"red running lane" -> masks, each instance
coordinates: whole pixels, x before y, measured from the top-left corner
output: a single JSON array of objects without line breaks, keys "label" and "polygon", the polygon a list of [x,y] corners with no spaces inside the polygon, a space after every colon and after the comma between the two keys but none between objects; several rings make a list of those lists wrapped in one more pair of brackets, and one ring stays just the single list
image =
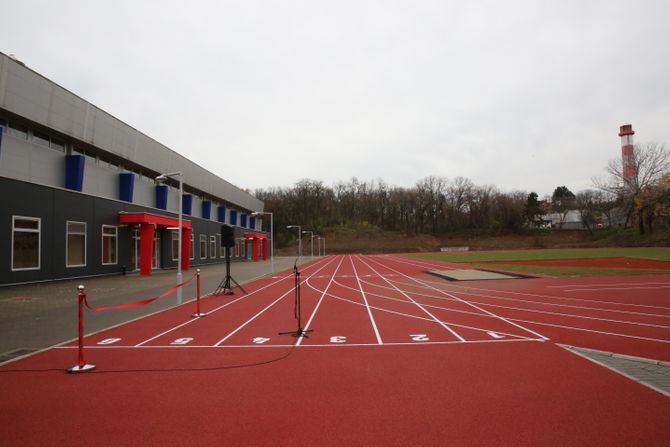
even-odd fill
[{"label": "red running lane", "polygon": [[[214,313],[187,325],[194,340],[210,340],[207,348],[186,344],[177,349],[156,346],[86,349],[86,361],[97,365],[95,372],[70,376],[62,371],[76,360],[76,351],[68,348],[53,349],[0,367],[0,438],[5,446],[66,445],[269,445],[284,446],[307,443],[320,446],[363,445],[403,446],[407,445],[532,446],[575,445],[604,446],[665,446],[670,438],[670,401],[667,397],[556,346],[553,341],[573,340],[582,346],[603,345],[644,352],[645,342],[531,323],[526,325],[552,337],[552,342],[460,342],[430,345],[437,323],[419,319],[423,312],[409,297],[425,306],[442,294],[423,284],[402,286],[422,274],[416,266],[404,269],[379,257],[332,256],[301,269],[304,278],[317,273],[303,284],[303,316],[314,330],[308,338],[288,339],[288,346],[277,346],[274,335],[259,348],[252,340],[258,334],[274,334],[292,324],[292,277],[282,280],[264,279],[244,286],[255,293],[233,302],[243,296],[207,298],[202,304]],[[142,321],[158,332],[173,328],[176,321],[188,322],[193,309],[190,303],[88,338],[90,342],[114,333],[133,341],[149,332]],[[506,295],[527,297],[561,281],[532,281],[496,282]],[[425,324],[416,329],[430,333],[429,341],[398,345],[386,340],[403,340],[409,321]],[[444,286],[446,292],[475,300],[480,293],[475,282],[471,288]],[[230,334],[233,321],[244,326],[217,348],[215,339]],[[166,334],[163,344],[182,334],[181,327]],[[402,320],[388,317],[390,310],[408,312]],[[490,318],[476,314],[463,317],[479,323]],[[453,307],[444,313],[452,316],[465,307]],[[516,283],[525,295],[512,295]],[[384,344],[378,345],[373,320]],[[451,304],[469,306],[457,300]]]}]

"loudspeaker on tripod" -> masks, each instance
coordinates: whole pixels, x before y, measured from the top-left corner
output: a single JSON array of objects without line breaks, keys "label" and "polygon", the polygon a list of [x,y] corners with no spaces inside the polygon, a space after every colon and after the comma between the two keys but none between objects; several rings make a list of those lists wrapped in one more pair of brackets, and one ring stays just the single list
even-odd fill
[{"label": "loudspeaker on tripod", "polygon": [[221,247],[234,247],[235,243],[234,228],[230,226],[226,225],[221,225]]}]

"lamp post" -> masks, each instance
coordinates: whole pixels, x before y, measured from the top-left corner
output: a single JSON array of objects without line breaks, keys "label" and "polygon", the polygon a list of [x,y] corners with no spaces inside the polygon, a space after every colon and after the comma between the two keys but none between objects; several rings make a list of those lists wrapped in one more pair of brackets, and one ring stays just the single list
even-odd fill
[{"label": "lamp post", "polygon": [[270,217],[270,233],[271,243],[270,247],[271,265],[271,272],[273,273],[275,272],[274,268],[273,255],[274,236],[273,229],[273,213],[271,212],[254,212],[250,214],[253,216],[265,215],[269,215]]},{"label": "lamp post", "polygon": [[[165,183],[169,177],[178,177],[179,185],[178,210],[178,243],[177,276],[177,284],[181,284],[183,280],[182,267],[182,233],[183,211],[182,207],[183,193],[183,174],[180,170],[175,172],[158,175],[154,180],[158,183]],[[177,290],[176,304],[182,304],[183,298],[182,289],[180,286]]]},{"label": "lamp post", "polygon": [[321,241],[323,238],[321,236],[317,235],[318,252],[318,256],[321,256]]},{"label": "lamp post", "polygon": [[298,230],[298,259],[302,254],[302,237],[301,226],[299,225],[289,225],[285,228],[289,229],[293,228],[297,228]]},{"label": "lamp post", "polygon": [[306,230],[301,232],[303,233],[301,234],[305,234],[309,233],[311,237],[311,258],[313,258],[313,245],[314,235],[313,231],[310,231]]}]

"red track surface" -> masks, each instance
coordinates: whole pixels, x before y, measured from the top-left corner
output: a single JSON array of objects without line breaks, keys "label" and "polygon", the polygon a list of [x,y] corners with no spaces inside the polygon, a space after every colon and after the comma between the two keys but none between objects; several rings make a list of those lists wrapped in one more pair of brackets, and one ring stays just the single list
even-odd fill
[{"label": "red track surface", "polygon": [[666,261],[649,259],[626,257],[612,257],[608,258],[591,258],[569,259],[521,260],[499,261],[482,261],[476,263],[481,264],[497,264],[520,265],[561,266],[576,267],[592,267],[611,268],[634,269],[670,270],[670,261]]},{"label": "red track surface", "polygon": [[297,329],[293,314],[293,277],[287,272],[246,285],[249,295],[208,297],[201,302],[206,318],[191,319],[192,303],[90,336],[86,338],[86,360],[98,366],[94,372],[70,376],[62,370],[76,362],[76,349],[70,344],[0,367],[0,437],[3,445],[312,445],[594,445],[667,445],[670,438],[670,398],[557,347],[561,343],[670,361],[670,280],[665,276],[571,279],[535,279],[454,283],[439,280],[422,272],[450,268],[447,264],[383,256],[333,256],[302,267],[302,324],[312,331],[306,339],[277,334]]}]

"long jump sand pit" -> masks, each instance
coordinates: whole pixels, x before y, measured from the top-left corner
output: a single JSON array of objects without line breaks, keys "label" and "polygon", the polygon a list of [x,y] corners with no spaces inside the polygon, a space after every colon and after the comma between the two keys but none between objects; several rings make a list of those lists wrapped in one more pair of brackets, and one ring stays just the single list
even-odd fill
[{"label": "long jump sand pit", "polygon": [[463,281],[486,280],[517,279],[522,278],[528,278],[528,276],[508,273],[497,272],[488,270],[472,269],[455,269],[451,270],[446,270],[432,271],[426,272],[432,275],[452,281]]}]

